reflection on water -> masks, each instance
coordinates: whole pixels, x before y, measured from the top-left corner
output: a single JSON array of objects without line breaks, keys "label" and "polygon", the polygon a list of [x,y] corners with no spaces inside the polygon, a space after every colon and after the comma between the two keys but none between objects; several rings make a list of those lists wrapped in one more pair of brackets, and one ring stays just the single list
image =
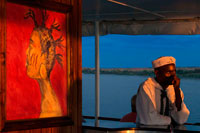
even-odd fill
[{"label": "reflection on water", "polygon": [[[130,101],[132,96],[137,93],[137,90],[140,83],[147,79],[147,77],[145,76],[133,76],[119,75],[103,74],[101,75],[100,76],[100,116],[107,117],[120,118],[124,115],[130,112],[131,112],[131,105]],[[190,115],[188,121],[186,122],[191,123],[195,123],[200,122],[200,104],[199,106],[200,100],[200,79],[183,79],[185,78],[181,79],[181,87],[183,91],[185,96],[184,100],[186,104],[190,111]],[[95,101],[95,75],[93,74],[83,74],[83,106],[82,104],[83,110],[83,115],[93,115],[94,117]]]}]

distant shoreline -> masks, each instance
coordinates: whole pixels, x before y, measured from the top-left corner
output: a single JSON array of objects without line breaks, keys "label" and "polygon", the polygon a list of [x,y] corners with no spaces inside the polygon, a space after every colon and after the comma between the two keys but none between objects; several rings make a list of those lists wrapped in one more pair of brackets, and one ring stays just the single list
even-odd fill
[{"label": "distant shoreline", "polygon": [[[100,73],[103,74],[107,74],[124,75],[131,75],[148,76],[154,76],[154,73],[152,68],[102,68],[104,69],[100,69]],[[192,78],[196,78],[200,79],[200,67],[178,67],[177,70],[177,74],[179,77]],[[82,73],[87,74],[93,74],[95,73],[95,69],[93,68],[82,68]]]}]

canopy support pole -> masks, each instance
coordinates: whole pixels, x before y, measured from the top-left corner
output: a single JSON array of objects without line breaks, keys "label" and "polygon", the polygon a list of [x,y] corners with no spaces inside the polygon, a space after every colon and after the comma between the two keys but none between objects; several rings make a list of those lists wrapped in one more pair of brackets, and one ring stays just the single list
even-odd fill
[{"label": "canopy support pole", "polygon": [[99,122],[98,118],[100,113],[99,98],[100,98],[99,96],[100,80],[100,65],[99,61],[100,63],[99,58],[99,21],[95,21],[95,67],[96,71],[95,76],[95,126],[97,127],[99,126]]}]

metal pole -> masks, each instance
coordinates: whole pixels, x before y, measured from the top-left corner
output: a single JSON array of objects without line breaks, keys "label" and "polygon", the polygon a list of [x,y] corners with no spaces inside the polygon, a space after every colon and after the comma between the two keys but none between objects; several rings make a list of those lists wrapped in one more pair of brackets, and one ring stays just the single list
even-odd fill
[{"label": "metal pole", "polygon": [[99,63],[100,65],[99,60],[99,21],[95,21],[95,66],[96,70],[95,77],[95,126],[97,127],[99,126],[99,122],[98,118],[100,113],[99,109],[100,111],[99,100],[99,95],[100,81],[99,83],[100,79],[100,67]]},{"label": "metal pole", "polygon": [[155,13],[151,11],[150,11],[140,8],[130,5],[129,5],[125,3],[120,2],[113,0],[106,0],[110,2],[111,2],[122,5],[123,6],[124,6],[137,10],[147,13],[157,16],[162,17],[160,18],[165,18],[167,17],[160,14],[156,13]]}]

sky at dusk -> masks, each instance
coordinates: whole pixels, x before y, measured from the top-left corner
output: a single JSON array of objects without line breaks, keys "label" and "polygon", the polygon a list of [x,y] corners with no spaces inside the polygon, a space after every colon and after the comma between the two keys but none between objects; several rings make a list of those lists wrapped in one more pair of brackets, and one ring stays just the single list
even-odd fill
[{"label": "sky at dusk", "polygon": [[[100,37],[100,68],[142,68],[151,67],[151,62],[155,59],[161,56],[172,56],[176,58],[176,63],[177,67],[200,67],[200,35],[106,35]],[[91,68],[95,67],[95,39],[93,35],[89,37],[82,37],[82,66]]]}]

